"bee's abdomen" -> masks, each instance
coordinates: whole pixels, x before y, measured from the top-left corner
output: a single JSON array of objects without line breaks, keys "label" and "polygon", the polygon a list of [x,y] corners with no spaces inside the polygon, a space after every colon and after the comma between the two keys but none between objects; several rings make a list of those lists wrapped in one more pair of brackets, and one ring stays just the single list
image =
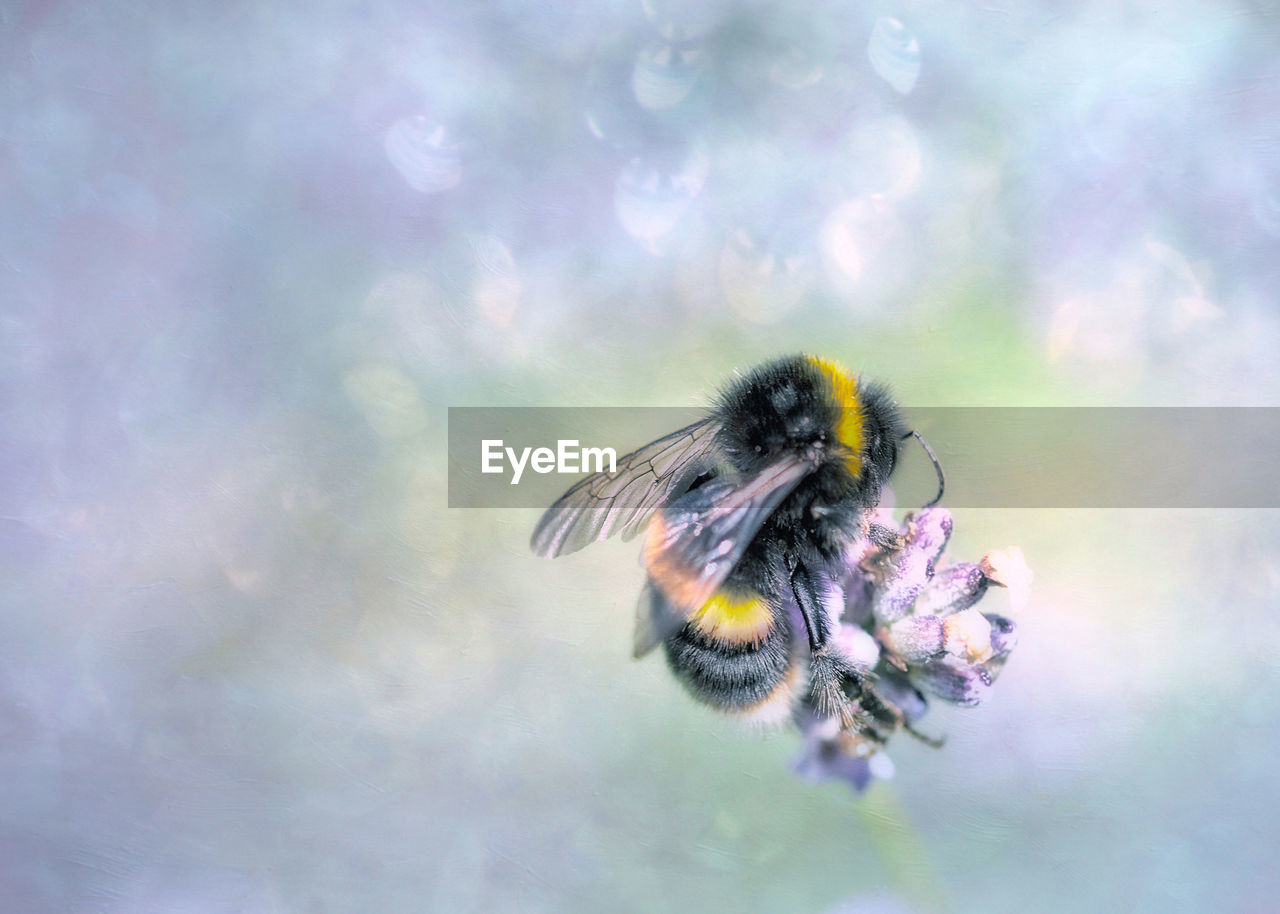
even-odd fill
[{"label": "bee's abdomen", "polygon": [[697,620],[687,624],[665,642],[666,655],[672,671],[694,697],[705,703],[726,711],[758,717],[763,720],[787,713],[797,684],[801,676],[793,651],[791,624],[784,611],[770,611],[770,623],[757,641],[725,640]]}]

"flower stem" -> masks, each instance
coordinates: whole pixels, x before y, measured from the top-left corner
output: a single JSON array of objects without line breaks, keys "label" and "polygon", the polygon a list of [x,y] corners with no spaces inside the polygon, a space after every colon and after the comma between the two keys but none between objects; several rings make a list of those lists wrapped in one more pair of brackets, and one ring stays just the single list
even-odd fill
[{"label": "flower stem", "polygon": [[942,912],[948,909],[946,894],[936,875],[921,837],[899,802],[895,791],[885,782],[874,782],[869,790],[854,807],[861,819],[870,844],[881,860],[891,888],[917,912]]}]

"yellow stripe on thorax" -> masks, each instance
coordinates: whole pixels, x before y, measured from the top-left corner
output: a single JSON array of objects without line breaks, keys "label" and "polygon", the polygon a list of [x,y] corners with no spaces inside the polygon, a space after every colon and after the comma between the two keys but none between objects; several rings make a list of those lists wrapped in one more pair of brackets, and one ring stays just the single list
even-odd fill
[{"label": "yellow stripe on thorax", "polygon": [[850,472],[856,477],[861,475],[864,419],[862,406],[858,397],[856,378],[849,375],[836,364],[826,359],[809,356],[809,361],[828,382],[833,404],[840,410],[835,430],[837,440],[849,451],[846,460]]},{"label": "yellow stripe on thorax", "polygon": [[737,592],[727,589],[721,589],[696,614],[691,621],[692,625],[708,638],[734,645],[755,644],[764,640],[773,629],[773,614],[767,602],[759,595],[749,591]]}]

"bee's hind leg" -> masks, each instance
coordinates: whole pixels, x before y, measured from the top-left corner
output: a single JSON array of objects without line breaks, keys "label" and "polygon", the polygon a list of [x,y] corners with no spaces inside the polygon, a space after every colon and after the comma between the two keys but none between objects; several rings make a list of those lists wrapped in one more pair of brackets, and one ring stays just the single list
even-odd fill
[{"label": "bee's hind leg", "polygon": [[[818,714],[824,717],[838,717],[845,729],[859,729],[867,724],[866,712],[845,692],[844,683],[851,677],[861,677],[858,672],[840,653],[830,649],[829,642],[834,622],[823,607],[824,601],[836,603],[832,588],[839,590],[839,584],[829,579],[819,580],[801,565],[792,570],[790,581],[793,593],[806,627],[811,655],[809,700]],[[843,605],[843,595],[839,594],[839,605]]]}]

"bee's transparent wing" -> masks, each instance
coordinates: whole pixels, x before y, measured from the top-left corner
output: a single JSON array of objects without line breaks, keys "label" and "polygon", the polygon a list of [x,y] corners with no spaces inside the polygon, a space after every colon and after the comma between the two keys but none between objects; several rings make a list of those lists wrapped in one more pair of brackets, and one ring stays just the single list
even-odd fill
[{"label": "bee's transparent wing", "polygon": [[765,520],[811,470],[811,463],[797,456],[787,456],[747,480],[727,476],[717,477],[678,498],[652,518],[645,547],[645,559],[651,581],[686,619],[703,607],[728,576]]},{"label": "bee's transparent wing", "polygon": [[614,472],[596,473],[582,479],[557,500],[541,517],[532,535],[531,546],[535,554],[546,557],[568,554],[619,532],[629,539],[658,508],[687,489],[697,477],[710,470],[714,464],[714,442],[720,423],[710,417],[663,437],[620,458]]},{"label": "bee's transparent wing", "polygon": [[641,593],[637,607],[633,647],[633,657],[638,659],[646,655],[681,628],[688,620],[663,594],[651,581],[647,580]]}]

